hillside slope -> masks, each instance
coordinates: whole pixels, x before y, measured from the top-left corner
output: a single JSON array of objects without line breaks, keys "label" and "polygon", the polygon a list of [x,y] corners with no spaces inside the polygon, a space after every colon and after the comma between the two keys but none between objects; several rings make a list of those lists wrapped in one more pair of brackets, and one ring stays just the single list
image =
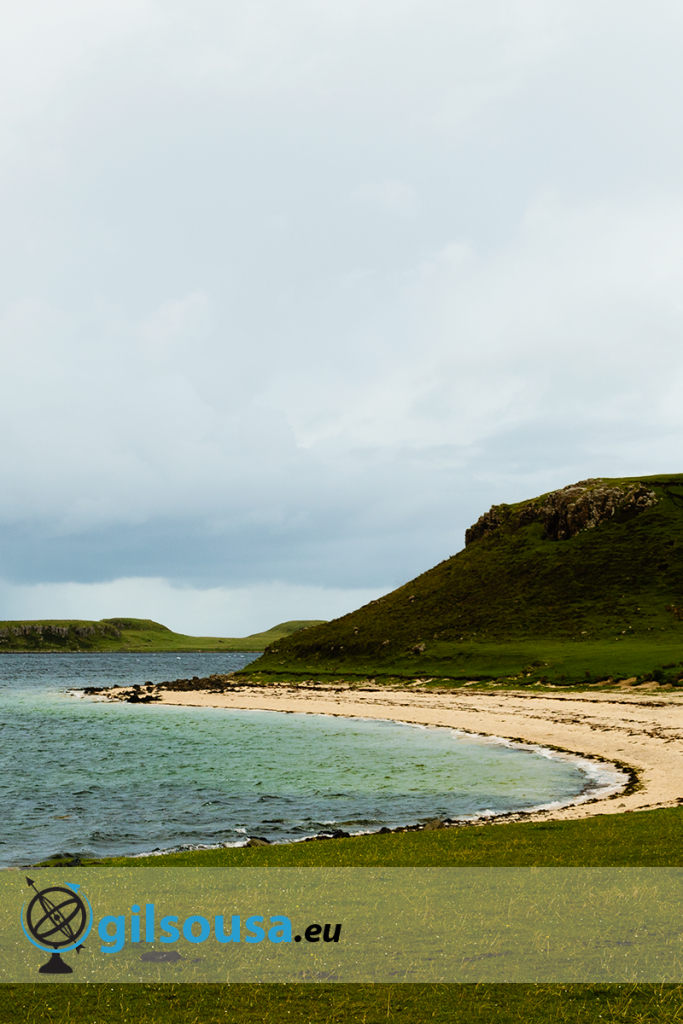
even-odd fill
[{"label": "hillside slope", "polygon": [[386,596],[339,619],[270,645],[248,671],[264,675],[381,675],[485,678],[508,676],[561,681],[587,677],[635,675],[665,671],[675,683],[683,654],[683,475],[614,480],[588,480],[516,505],[496,505],[467,532],[465,549]]},{"label": "hillside slope", "polygon": [[240,638],[195,637],[179,634],[152,620],[129,618],[114,618],[97,621],[83,620],[38,620],[0,621],[0,651],[249,651],[260,651],[270,644],[312,625],[319,625],[325,620],[292,620],[276,625],[267,631]]}]

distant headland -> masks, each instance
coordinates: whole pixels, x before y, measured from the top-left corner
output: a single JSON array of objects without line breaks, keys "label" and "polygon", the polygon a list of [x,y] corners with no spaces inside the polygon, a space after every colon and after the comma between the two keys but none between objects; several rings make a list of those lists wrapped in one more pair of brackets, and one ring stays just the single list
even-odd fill
[{"label": "distant headland", "polygon": [[170,651],[223,651],[256,652],[300,630],[323,624],[325,620],[292,620],[275,625],[266,631],[239,638],[196,637],[179,634],[152,620],[122,617],[99,620],[44,619],[36,620],[0,621],[0,651],[31,651],[54,652],[83,651],[129,651],[133,652]]}]

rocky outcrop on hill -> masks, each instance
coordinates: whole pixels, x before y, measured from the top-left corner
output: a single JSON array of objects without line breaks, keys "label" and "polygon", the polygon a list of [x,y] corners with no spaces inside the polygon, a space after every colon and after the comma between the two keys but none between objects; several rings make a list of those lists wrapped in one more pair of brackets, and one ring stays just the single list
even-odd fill
[{"label": "rocky outcrop on hill", "polygon": [[591,479],[569,485],[546,496],[544,500],[526,503],[517,509],[505,504],[494,506],[466,531],[466,546],[490,534],[504,525],[514,530],[539,520],[543,525],[546,538],[556,541],[567,540],[584,530],[594,528],[601,523],[617,516],[621,518],[635,515],[657,503],[656,494],[639,483],[623,489],[617,486],[603,486],[599,480]]},{"label": "rocky outcrop on hill", "polygon": [[[63,637],[67,637],[69,633],[69,626],[64,627],[51,624],[31,623],[11,626],[11,634],[16,637],[37,635],[41,636],[45,633]],[[3,630],[2,636],[7,635],[7,630]]]},{"label": "rocky outcrop on hill", "polygon": [[472,543],[490,534],[503,525],[504,520],[503,516],[510,506],[504,505],[493,505],[489,511],[481,515],[475,524],[466,530],[465,537],[465,543],[466,547]]},{"label": "rocky outcrop on hill", "polygon": [[59,638],[67,640],[73,635],[79,638],[96,637],[108,637],[119,638],[121,634],[120,630],[108,624],[85,626],[71,624],[61,625],[51,623],[29,622],[0,628],[0,639],[26,637],[35,640],[50,640],[50,638]]},{"label": "rocky outcrop on hill", "polygon": [[563,540],[571,538],[583,530],[593,528],[616,515],[636,514],[655,504],[657,500],[655,494],[641,485],[632,486],[625,491],[617,487],[595,487],[591,489],[579,484],[564,488],[549,495],[541,510],[541,517],[544,524],[546,536],[553,540]]}]

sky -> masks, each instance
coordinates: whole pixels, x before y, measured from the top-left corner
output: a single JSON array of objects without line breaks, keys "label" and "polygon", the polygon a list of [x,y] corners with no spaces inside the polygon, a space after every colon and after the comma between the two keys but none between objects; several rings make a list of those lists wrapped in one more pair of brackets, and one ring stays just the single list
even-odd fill
[{"label": "sky", "polygon": [[0,21],[0,618],[147,616],[190,635],[243,636],[291,618],[335,618],[394,588],[463,548],[465,530],[493,503],[518,501],[585,478],[683,471],[683,7],[678,0],[572,0],[197,0],[2,0]]}]

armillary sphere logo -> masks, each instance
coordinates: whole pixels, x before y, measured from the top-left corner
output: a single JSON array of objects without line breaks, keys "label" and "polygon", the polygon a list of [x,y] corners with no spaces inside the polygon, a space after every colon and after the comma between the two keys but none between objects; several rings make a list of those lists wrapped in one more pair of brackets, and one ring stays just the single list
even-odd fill
[{"label": "armillary sphere logo", "polygon": [[62,974],[73,973],[73,968],[62,960],[61,953],[75,950],[78,954],[91,930],[93,919],[92,908],[86,896],[79,893],[80,885],[68,883],[64,886],[50,886],[38,891],[33,880],[27,877],[27,884],[35,893],[30,900],[25,901],[21,911],[21,926],[28,940],[40,949],[52,953],[49,961],[39,968],[39,973],[50,974]]}]

